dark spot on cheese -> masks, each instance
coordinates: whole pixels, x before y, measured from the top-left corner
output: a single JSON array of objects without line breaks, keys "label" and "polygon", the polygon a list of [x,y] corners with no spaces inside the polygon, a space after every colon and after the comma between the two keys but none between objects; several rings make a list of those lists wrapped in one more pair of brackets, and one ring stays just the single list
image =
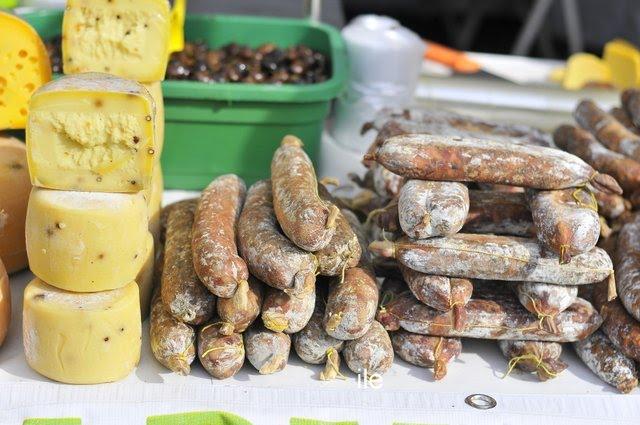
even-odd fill
[{"label": "dark spot on cheese", "polygon": [[37,300],[42,300],[46,297],[44,293],[40,293],[33,296],[32,299]]},{"label": "dark spot on cheese", "polygon": [[145,120],[149,122],[153,119],[150,117],[152,116],[148,115],[146,117],[145,115]]},{"label": "dark spot on cheese", "polygon": [[110,67],[106,66],[105,65],[104,69],[106,72],[110,72]]},{"label": "dark spot on cheese", "polygon": [[46,231],[46,233],[48,237],[52,237],[54,234],[54,230],[51,228],[47,228]]},{"label": "dark spot on cheese", "polygon": [[152,155],[156,152],[155,151],[153,148],[150,148],[148,151],[149,154]]},{"label": "dark spot on cheese", "polygon": [[24,166],[20,163],[17,162],[9,164],[9,168],[15,170],[20,170],[24,168]]},{"label": "dark spot on cheese", "polygon": [[135,180],[131,180],[130,183],[130,184],[135,186],[137,183]]},{"label": "dark spot on cheese", "polygon": [[138,142],[139,144],[139,140],[140,140],[138,136],[134,136],[133,139],[133,143],[137,144]]},{"label": "dark spot on cheese", "polygon": [[95,20],[97,22],[101,21],[100,20],[100,17],[96,17]]},{"label": "dark spot on cheese", "polygon": [[125,328],[123,327],[122,326],[119,330],[120,332],[124,332]]},{"label": "dark spot on cheese", "polygon": [[96,101],[95,99],[94,105],[98,108],[99,108],[103,106],[103,101],[101,99],[97,99]]},{"label": "dark spot on cheese", "polygon": [[131,30],[128,30],[125,32],[125,36],[127,36],[131,34]]},{"label": "dark spot on cheese", "polygon": [[101,260],[105,258],[105,254],[104,253],[100,253],[97,258]]},{"label": "dark spot on cheese", "polygon": [[55,226],[56,226],[57,229],[63,229],[64,225],[60,222],[56,222]]},{"label": "dark spot on cheese", "polygon": [[117,14],[119,15],[116,15],[116,19],[119,20],[121,19],[121,15]]},{"label": "dark spot on cheese", "polygon": [[104,340],[104,342],[108,342],[110,338],[108,337],[106,337],[102,340]]},{"label": "dark spot on cheese", "polygon": [[148,24],[146,22],[144,25],[144,28],[148,28]]},{"label": "dark spot on cheese", "polygon": [[21,49],[18,54],[20,56],[18,57],[24,58],[28,56],[28,52],[23,49]]},{"label": "dark spot on cheese", "polygon": [[134,260],[138,258],[139,256],[140,255],[136,253],[134,256]]},{"label": "dark spot on cheese", "polygon": [[97,176],[96,179],[97,182],[102,182],[102,178],[101,176]]}]

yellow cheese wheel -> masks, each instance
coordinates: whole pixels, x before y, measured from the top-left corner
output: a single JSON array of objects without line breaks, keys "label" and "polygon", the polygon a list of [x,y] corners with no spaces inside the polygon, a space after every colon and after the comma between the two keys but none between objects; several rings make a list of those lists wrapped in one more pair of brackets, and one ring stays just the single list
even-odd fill
[{"label": "yellow cheese wheel", "polygon": [[135,280],[138,286],[139,290],[140,307],[142,319],[143,320],[148,316],[150,303],[153,290],[153,283],[155,259],[155,255],[154,242],[152,238],[147,238],[147,250],[145,254],[144,264],[143,265]]},{"label": "yellow cheese wheel", "polygon": [[9,274],[27,267],[27,257],[25,245],[25,219],[29,195],[31,188],[28,172],[25,145],[17,139],[0,137],[0,257],[3,261]]},{"label": "yellow cheese wheel", "polygon": [[26,359],[30,367],[42,375],[56,381],[74,384],[91,384],[117,381],[127,376],[139,362],[141,347],[141,321],[137,286],[134,282],[115,290],[86,294],[64,291],[47,284],[37,278],[27,285],[24,292],[23,313],[23,340]]},{"label": "yellow cheese wheel", "polygon": [[603,52],[603,59],[611,69],[612,79],[615,86],[621,89],[636,87],[640,86],[640,53],[634,45],[622,39],[618,39],[608,42],[605,46]]},{"label": "yellow cheese wheel", "polygon": [[163,148],[164,142],[165,116],[164,118],[164,102],[161,82],[155,82],[151,83],[143,83],[143,85],[149,92],[155,103],[155,119],[154,123],[156,136],[155,141],[156,149],[158,153],[156,157],[158,162],[159,162]]},{"label": "yellow cheese wheel", "polygon": [[28,101],[33,92],[43,84],[51,80],[51,68],[49,58],[45,46],[35,30],[26,22],[15,16],[0,11],[0,129],[21,129],[25,128],[28,112]]},{"label": "yellow cheese wheel", "polygon": [[160,81],[164,79],[167,62],[170,25],[170,12],[168,0],[67,0],[63,22],[63,65],[65,74],[73,74],[85,72],[104,72],[142,82]]},{"label": "yellow cheese wheel", "polygon": [[48,283],[59,288],[77,292],[94,292],[119,288],[135,280],[144,263],[149,239],[153,239],[148,230],[148,215],[146,203],[143,194],[122,194],[55,191],[46,189],[34,188],[31,193],[26,219],[26,243],[30,266],[33,273]]},{"label": "yellow cheese wheel", "polygon": [[612,80],[611,71],[607,63],[595,55],[587,53],[576,53],[569,57],[562,81],[563,88],[567,90],[579,90],[590,84],[611,84]]},{"label": "yellow cheese wheel", "polygon": [[158,153],[156,152],[154,127],[155,107],[152,97],[144,87],[136,82],[104,74],[88,73],[64,77],[42,87],[33,94],[30,103],[30,112],[27,125],[27,147],[30,174],[33,185],[52,189],[109,192],[136,192],[148,188]]},{"label": "yellow cheese wheel", "polygon": [[160,220],[164,187],[161,165],[158,163],[154,170],[154,174],[152,180],[150,189],[145,192],[145,196],[149,210],[149,230],[153,236],[156,244],[158,244],[160,240],[161,225]]},{"label": "yellow cheese wheel", "polygon": [[9,280],[5,266],[0,258],[0,346],[3,344],[9,327],[11,316],[11,298]]}]

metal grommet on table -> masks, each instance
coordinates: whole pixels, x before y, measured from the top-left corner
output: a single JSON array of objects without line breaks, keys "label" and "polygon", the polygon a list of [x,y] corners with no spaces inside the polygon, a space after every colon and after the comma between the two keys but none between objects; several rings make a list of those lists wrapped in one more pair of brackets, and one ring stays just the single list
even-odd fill
[{"label": "metal grommet on table", "polygon": [[465,397],[465,403],[470,406],[474,408],[482,410],[486,410],[491,409],[497,406],[496,400],[492,397],[488,395],[484,394],[473,394]]}]

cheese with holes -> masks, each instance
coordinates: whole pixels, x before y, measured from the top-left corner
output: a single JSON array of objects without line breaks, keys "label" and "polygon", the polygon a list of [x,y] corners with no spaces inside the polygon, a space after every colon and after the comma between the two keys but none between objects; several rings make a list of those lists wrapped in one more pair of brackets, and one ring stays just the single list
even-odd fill
[{"label": "cheese with holes", "polygon": [[170,13],[168,0],[67,0],[63,23],[63,65],[65,74],[73,74],[85,72],[104,72],[142,82],[152,82],[164,80],[168,56],[168,49],[170,26]]},{"label": "cheese with holes", "polygon": [[2,260],[0,258],[0,346],[2,345],[6,336],[9,327],[11,316],[11,297],[10,292],[9,279]]},{"label": "cheese with holes", "polygon": [[27,267],[27,257],[25,245],[25,218],[31,185],[28,172],[25,145],[17,139],[0,137],[0,258],[4,263],[9,274]]},{"label": "cheese with holes", "polygon": [[155,104],[147,90],[138,83],[105,74],[90,73],[64,77],[46,85],[35,92],[30,101],[30,112],[27,127],[27,143],[30,174],[33,185],[52,189],[65,190],[111,192],[136,192],[148,188],[157,155],[154,139]]},{"label": "cheese with holes", "polygon": [[162,207],[162,201],[164,188],[162,171],[160,163],[155,167],[150,189],[144,192],[148,207],[149,217],[149,230],[153,236],[156,243],[159,243],[161,228],[160,218]]},{"label": "cheese with holes", "polygon": [[161,82],[155,82],[153,83],[143,83],[143,85],[149,92],[155,103],[155,120],[154,124],[155,128],[155,142],[157,154],[157,160],[159,163],[164,143],[164,130],[165,126],[164,107],[164,102],[161,84]]},{"label": "cheese with holes", "polygon": [[0,129],[24,129],[27,121],[29,98],[38,87],[51,80],[51,70],[49,58],[44,44],[36,32],[29,24],[15,16],[0,11]]},{"label": "cheese with holes", "polygon": [[85,294],[65,291],[51,286],[36,278],[26,286],[24,291],[23,312],[23,341],[26,359],[30,367],[42,375],[56,381],[73,384],[93,384],[117,381],[126,377],[139,362],[141,347],[141,320],[137,286],[134,282],[115,290]]},{"label": "cheese with holes", "polygon": [[153,283],[155,259],[155,255],[154,242],[152,238],[147,238],[147,249],[145,253],[144,262],[142,267],[137,276],[135,281],[138,286],[139,290],[140,308],[143,321],[147,316],[149,312],[150,303],[153,290]]},{"label": "cheese with holes", "polygon": [[94,292],[119,288],[135,280],[144,263],[148,248],[148,240],[153,238],[148,231],[148,214],[146,202],[142,193],[134,194],[122,194],[58,191],[34,188],[30,196],[26,222],[26,244],[30,267],[34,274],[48,283],[59,288],[77,292]]}]

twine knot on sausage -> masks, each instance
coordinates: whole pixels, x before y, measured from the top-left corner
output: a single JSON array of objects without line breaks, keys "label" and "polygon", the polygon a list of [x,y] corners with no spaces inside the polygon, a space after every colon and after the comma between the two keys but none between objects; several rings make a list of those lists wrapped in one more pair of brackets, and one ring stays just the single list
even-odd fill
[{"label": "twine knot on sausage", "polygon": [[[538,317],[539,321],[538,325],[540,330],[544,330],[553,334],[557,334],[559,331],[555,322],[555,315],[542,312],[539,308],[535,300],[531,296],[527,294],[526,296],[530,299],[533,309]],[[544,327],[545,319],[548,326],[548,328]]]},{"label": "twine knot on sausage", "polygon": [[524,361],[531,360],[537,363],[535,369],[542,369],[549,377],[554,378],[559,374],[550,370],[544,362],[544,360],[538,356],[530,353],[515,357],[514,357],[509,361],[508,365],[508,369],[502,378],[503,379],[510,375],[519,362]]},{"label": "twine knot on sausage", "polygon": [[340,312],[333,314],[331,314],[327,323],[326,327],[329,332],[333,332],[340,324],[342,320],[343,313],[341,310]]},{"label": "twine knot on sausage", "polygon": [[320,374],[320,380],[324,381],[331,380],[336,378],[345,380],[347,378],[341,373],[339,369],[340,363],[340,359],[338,351],[333,347],[331,347],[327,350],[326,355],[327,359],[326,363],[325,368]]}]

